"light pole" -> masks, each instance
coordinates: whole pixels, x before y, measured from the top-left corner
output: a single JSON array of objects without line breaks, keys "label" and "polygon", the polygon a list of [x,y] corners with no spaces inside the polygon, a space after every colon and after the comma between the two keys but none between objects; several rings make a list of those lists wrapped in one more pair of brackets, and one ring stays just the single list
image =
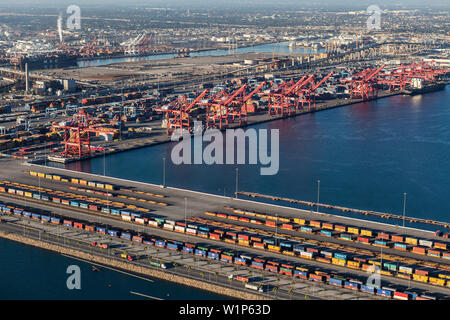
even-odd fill
[{"label": "light pole", "polygon": [[238,168],[236,168],[236,192],[235,197],[237,200],[238,196]]},{"label": "light pole", "polygon": [[166,159],[167,158],[163,157],[163,188],[165,188],[165,167]]},{"label": "light pole", "polygon": [[184,200],[185,204],[185,213],[184,211],[185,215],[185,229],[187,225],[187,199],[186,197],[184,198],[185,202]]},{"label": "light pole", "polygon": [[103,149],[104,147],[104,158],[103,156],[104,160],[103,158],[104,162],[103,160],[104,170],[104,176],[106,176],[106,150],[104,145]]},{"label": "light pole", "polygon": [[403,229],[405,226],[405,220],[406,204],[406,197],[407,193],[404,193],[403,209]]},{"label": "light pole", "polygon": [[320,191],[320,180],[318,180],[317,183],[318,183],[317,196],[317,214],[319,211],[319,207]]}]

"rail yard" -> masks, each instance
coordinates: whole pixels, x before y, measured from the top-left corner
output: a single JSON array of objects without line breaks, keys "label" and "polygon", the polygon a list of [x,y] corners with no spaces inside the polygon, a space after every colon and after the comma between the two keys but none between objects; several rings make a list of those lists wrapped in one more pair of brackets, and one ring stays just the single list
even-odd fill
[{"label": "rail yard", "polygon": [[[208,282],[230,285],[268,297],[275,292],[279,298],[314,299],[370,299],[374,298],[411,299],[447,299],[449,292],[450,268],[449,233],[408,228],[318,212],[272,205],[254,201],[219,196],[70,171],[23,163],[19,160],[2,160],[1,171],[2,177],[11,177],[1,181],[0,196],[2,203],[2,228],[22,235],[40,230],[50,237],[57,235],[74,243],[73,247],[93,253],[107,254],[114,258],[171,271],[186,270]],[[382,282],[370,285],[366,280],[374,274],[380,276]],[[46,239],[39,233],[39,240]]]}]

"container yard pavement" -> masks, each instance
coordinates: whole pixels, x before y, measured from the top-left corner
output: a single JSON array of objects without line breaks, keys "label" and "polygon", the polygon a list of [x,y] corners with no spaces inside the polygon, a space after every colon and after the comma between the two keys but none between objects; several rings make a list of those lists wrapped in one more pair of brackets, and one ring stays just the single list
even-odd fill
[{"label": "container yard pavement", "polygon": [[[64,170],[23,163],[16,159],[1,159],[0,164],[0,178],[6,180],[32,185],[59,190],[67,192],[81,193],[68,188],[74,184],[61,183],[31,176],[24,171],[31,170],[81,178],[91,181],[98,181],[126,187],[155,194],[161,194],[166,197],[157,200],[169,204],[168,206],[146,205],[154,215],[161,216],[180,221],[184,221],[184,199],[187,198],[188,204],[187,218],[204,217],[204,211],[214,211],[223,212],[225,206],[257,211],[280,216],[327,220],[337,223],[348,224],[390,232],[406,234],[428,239],[433,237],[431,232],[413,229],[405,229],[394,226],[350,218],[320,214],[314,212],[271,205],[244,200],[240,200],[192,191],[173,188],[164,188],[160,186],[83,173]],[[206,239],[201,239],[185,234],[179,234],[165,230],[153,228],[120,220],[116,221],[107,216],[96,214],[91,214],[65,207],[54,207],[25,198],[12,200],[7,194],[0,197],[3,202],[9,202],[24,206],[30,206],[51,211],[57,214],[93,221],[160,236],[181,241],[199,242],[217,245],[217,241]],[[281,258],[287,260],[300,262],[308,265],[324,267],[352,276],[363,278],[368,276],[367,272],[316,262],[265,251],[264,256]],[[378,251],[380,249],[362,244],[345,241],[333,238],[325,238],[318,235],[300,234],[295,235],[322,241],[335,242],[347,246]],[[408,252],[402,252],[392,249],[383,249],[384,254],[390,253],[416,259],[434,261],[438,258],[423,256]],[[413,286],[427,291],[438,292],[445,295],[449,293],[449,289],[436,287],[423,283],[413,282]],[[243,247],[221,242],[220,247],[230,248],[261,255],[261,250]],[[412,284],[404,279],[386,277],[389,283],[406,287]],[[126,194],[130,192],[118,190],[120,194]],[[439,263],[450,263],[439,258]],[[267,230],[266,226],[260,226],[260,230]],[[283,233],[290,234],[285,229]]]}]

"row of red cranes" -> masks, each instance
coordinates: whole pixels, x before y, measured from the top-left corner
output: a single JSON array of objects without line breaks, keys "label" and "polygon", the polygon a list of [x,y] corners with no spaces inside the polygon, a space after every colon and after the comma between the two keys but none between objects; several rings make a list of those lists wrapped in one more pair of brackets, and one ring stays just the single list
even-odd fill
[{"label": "row of red cranes", "polygon": [[[262,82],[250,91],[250,85],[245,84],[234,90],[223,90],[213,93],[207,89],[190,101],[185,94],[163,106],[152,109],[164,113],[167,126],[167,134],[171,134],[177,129],[182,130],[181,134],[193,132],[193,120],[197,110],[203,112],[202,128],[214,128],[223,129],[234,123],[240,126],[247,124],[248,104],[256,94],[268,101],[268,114],[287,116],[302,110],[314,110],[316,106],[316,97],[318,89],[333,76],[334,71],[321,78],[315,74],[305,75],[297,81],[292,80],[283,82],[279,84]],[[366,68],[345,79],[333,80],[334,84],[338,83],[346,87],[351,99],[357,99],[363,101],[375,98],[379,89],[388,86],[390,90],[403,89],[411,85],[413,79],[421,79],[427,82],[433,82],[440,76],[450,71],[446,69],[438,68],[432,63],[421,62],[386,70],[384,65],[377,68]],[[118,130],[105,128],[94,118],[82,109],[64,124],[53,124],[53,129],[57,131],[64,131],[64,157],[81,157],[91,154],[90,135],[104,133],[114,135]]]},{"label": "row of red cranes", "polygon": [[[165,113],[167,122],[167,131],[170,135],[176,128],[192,132],[191,110],[195,107],[206,110],[205,128],[213,127],[222,129],[237,121],[241,125],[247,124],[247,101],[255,95],[266,96],[268,103],[268,111],[270,115],[288,116],[302,110],[314,110],[316,106],[316,98],[318,89],[333,76],[335,72],[331,72],[322,78],[314,74],[305,75],[297,81],[292,80],[283,82],[279,84],[269,84],[265,82],[260,83],[255,89],[247,94],[248,85],[246,84],[233,91],[224,90],[208,96],[209,91],[205,90],[189,104],[185,95],[168,104],[163,108],[157,108],[156,111],[161,111]],[[413,78],[420,78],[430,82],[435,81],[438,76],[448,72],[448,70],[438,68],[432,63],[421,62],[384,71],[386,64],[376,68],[366,68],[345,79],[340,79],[334,82],[346,87],[351,100],[352,99],[364,101],[376,98],[379,90],[387,85],[390,90],[403,89],[410,85]]]}]

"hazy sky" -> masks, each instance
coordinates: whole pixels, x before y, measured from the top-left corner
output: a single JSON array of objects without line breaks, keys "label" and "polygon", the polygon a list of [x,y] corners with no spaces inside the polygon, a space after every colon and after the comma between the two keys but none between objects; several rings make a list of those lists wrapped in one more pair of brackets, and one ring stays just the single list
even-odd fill
[{"label": "hazy sky", "polygon": [[22,6],[29,7],[37,7],[41,6],[50,7],[65,7],[71,4],[76,4],[81,6],[98,7],[106,7],[111,8],[111,6],[133,7],[137,6],[156,7],[183,7],[202,8],[211,7],[215,8],[224,7],[268,7],[272,8],[276,7],[281,8],[330,7],[345,7],[351,10],[352,8],[357,9],[366,8],[370,5],[375,4],[381,7],[396,7],[400,8],[417,7],[437,7],[450,8],[450,0],[351,0],[323,0],[319,1],[309,0],[210,0],[17,0],[13,1],[7,0],[0,0],[0,6],[5,7],[18,7]]}]

